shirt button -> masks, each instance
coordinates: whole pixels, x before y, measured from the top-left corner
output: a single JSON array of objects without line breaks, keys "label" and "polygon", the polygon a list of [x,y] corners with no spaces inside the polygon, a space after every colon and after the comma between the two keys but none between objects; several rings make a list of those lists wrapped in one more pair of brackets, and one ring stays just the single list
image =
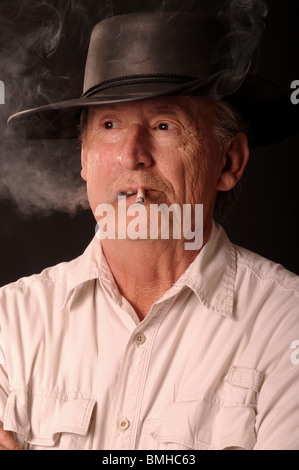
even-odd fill
[{"label": "shirt button", "polygon": [[145,335],[142,333],[138,333],[135,337],[135,341],[137,345],[141,345],[145,343],[146,339]]},{"label": "shirt button", "polygon": [[118,427],[123,431],[127,430],[129,428],[130,424],[129,420],[125,418],[121,418],[118,422]]}]

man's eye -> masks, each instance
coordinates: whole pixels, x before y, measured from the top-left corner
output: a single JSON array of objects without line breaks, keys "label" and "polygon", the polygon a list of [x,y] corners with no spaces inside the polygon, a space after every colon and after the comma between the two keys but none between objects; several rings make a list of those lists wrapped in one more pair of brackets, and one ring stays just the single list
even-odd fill
[{"label": "man's eye", "polygon": [[112,121],[108,121],[104,123],[104,125],[105,129],[109,130],[114,129],[118,126],[117,125],[115,122]]},{"label": "man's eye", "polygon": [[171,125],[167,123],[160,123],[156,128],[156,129],[164,131],[173,130],[174,130],[174,126]]}]

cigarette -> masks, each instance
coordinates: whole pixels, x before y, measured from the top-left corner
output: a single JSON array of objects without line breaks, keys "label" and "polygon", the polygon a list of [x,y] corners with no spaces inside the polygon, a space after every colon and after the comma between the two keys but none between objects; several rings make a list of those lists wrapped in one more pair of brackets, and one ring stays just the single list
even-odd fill
[{"label": "cigarette", "polygon": [[145,200],[145,190],[143,188],[139,188],[137,195],[136,202],[136,203],[140,204],[144,204]]}]

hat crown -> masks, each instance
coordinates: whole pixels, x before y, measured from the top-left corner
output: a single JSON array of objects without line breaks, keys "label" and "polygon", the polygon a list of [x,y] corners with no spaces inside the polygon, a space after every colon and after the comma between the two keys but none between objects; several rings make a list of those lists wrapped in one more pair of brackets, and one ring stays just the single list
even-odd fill
[{"label": "hat crown", "polygon": [[215,51],[225,33],[222,24],[215,18],[200,14],[184,12],[148,12],[146,13],[136,13],[110,17],[97,24],[92,31],[86,64],[83,94],[87,93],[99,84],[109,81],[126,77],[145,76],[178,76],[205,79],[217,73],[223,64],[215,60]]}]

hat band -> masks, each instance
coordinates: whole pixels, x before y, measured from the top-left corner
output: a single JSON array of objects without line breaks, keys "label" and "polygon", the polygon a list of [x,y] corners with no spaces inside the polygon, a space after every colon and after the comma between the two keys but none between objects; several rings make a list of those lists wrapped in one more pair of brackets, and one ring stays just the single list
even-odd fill
[{"label": "hat band", "polygon": [[140,75],[123,76],[116,78],[104,81],[90,88],[85,92],[83,93],[82,98],[89,97],[97,93],[110,88],[126,86],[131,85],[146,84],[153,83],[177,84],[178,85],[187,83],[196,80],[194,77],[172,74],[143,74]]}]

